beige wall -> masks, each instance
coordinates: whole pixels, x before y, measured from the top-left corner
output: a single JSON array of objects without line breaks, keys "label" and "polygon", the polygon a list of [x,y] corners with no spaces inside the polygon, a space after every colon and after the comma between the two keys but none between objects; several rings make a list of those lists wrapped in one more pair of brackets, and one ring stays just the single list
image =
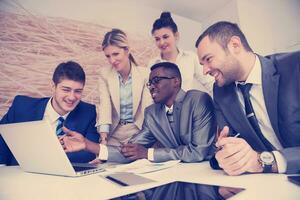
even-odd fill
[{"label": "beige wall", "polygon": [[299,24],[300,20],[300,0],[232,0],[232,1],[211,15],[202,22],[203,27],[205,28],[218,21],[222,21],[224,20],[238,23],[246,36],[251,46],[255,52],[264,55],[271,54],[276,52],[293,51],[300,50],[300,28]]},{"label": "beige wall", "polygon": [[241,27],[249,39],[249,41],[253,48],[256,52],[264,55],[271,54],[277,52],[291,51],[300,50],[300,28],[299,24],[300,20],[300,0],[239,0],[238,3],[239,19]]}]

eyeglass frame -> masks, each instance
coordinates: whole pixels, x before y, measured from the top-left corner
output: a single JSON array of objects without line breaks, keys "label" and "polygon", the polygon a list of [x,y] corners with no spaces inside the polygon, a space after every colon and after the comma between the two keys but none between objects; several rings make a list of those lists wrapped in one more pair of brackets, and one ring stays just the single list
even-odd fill
[{"label": "eyeglass frame", "polygon": [[160,81],[166,79],[164,80],[168,80],[176,78],[177,77],[172,77],[160,76],[156,76],[150,80],[146,83],[146,85],[148,88],[152,86],[150,85],[155,85],[159,84]]}]

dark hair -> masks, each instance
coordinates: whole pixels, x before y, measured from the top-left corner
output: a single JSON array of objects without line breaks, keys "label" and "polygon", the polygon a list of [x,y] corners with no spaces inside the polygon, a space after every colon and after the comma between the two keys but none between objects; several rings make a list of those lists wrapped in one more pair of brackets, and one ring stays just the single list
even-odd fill
[{"label": "dark hair", "polygon": [[[129,46],[127,36],[122,30],[118,29],[112,29],[112,30],[106,33],[102,42],[102,49],[104,50],[107,46],[111,45],[114,46],[127,50],[129,49]],[[131,53],[129,55],[129,60],[136,65],[138,65]]]},{"label": "dark hair", "polygon": [[67,61],[69,62],[61,63],[59,64],[54,71],[52,79],[55,85],[56,85],[65,79],[70,80],[71,80],[85,84],[85,73],[82,67],[77,63],[73,61]]},{"label": "dark hair", "polygon": [[171,16],[170,12],[162,12],[160,18],[156,19],[154,23],[153,24],[152,30],[151,33],[153,34],[155,30],[157,30],[163,28],[170,28],[174,34],[175,33],[179,31],[178,30],[176,23],[173,20]]},{"label": "dark hair", "polygon": [[157,64],[152,65],[151,70],[152,71],[158,68],[162,68],[168,72],[173,77],[175,77],[179,79],[180,81],[180,86],[181,88],[182,79],[180,71],[177,65],[173,63],[169,62],[158,62],[160,63],[155,63]]},{"label": "dark hair", "polygon": [[221,21],[214,24],[209,27],[201,34],[197,40],[195,45],[196,47],[197,48],[202,39],[207,36],[212,40],[216,40],[222,47],[225,51],[227,48],[227,46],[232,36],[238,36],[240,39],[242,44],[247,51],[249,51],[253,52],[250,46],[249,45],[247,40],[245,36],[238,26],[237,24],[225,21]]}]

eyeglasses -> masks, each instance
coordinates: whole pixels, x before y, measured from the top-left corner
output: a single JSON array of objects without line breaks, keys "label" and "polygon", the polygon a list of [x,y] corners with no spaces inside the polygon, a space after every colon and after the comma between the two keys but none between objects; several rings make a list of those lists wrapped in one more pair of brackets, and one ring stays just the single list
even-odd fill
[{"label": "eyeglasses", "polygon": [[146,83],[147,87],[150,87],[153,83],[153,85],[157,85],[161,80],[166,79],[173,79],[176,77],[167,77],[161,76],[157,76],[148,81],[147,85]]}]

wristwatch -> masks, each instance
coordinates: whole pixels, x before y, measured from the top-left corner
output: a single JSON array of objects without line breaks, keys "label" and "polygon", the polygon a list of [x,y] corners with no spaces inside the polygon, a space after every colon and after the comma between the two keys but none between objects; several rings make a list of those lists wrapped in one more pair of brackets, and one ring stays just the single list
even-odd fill
[{"label": "wristwatch", "polygon": [[259,156],[258,160],[261,165],[263,169],[263,173],[271,173],[272,171],[272,165],[274,164],[275,160],[275,158],[272,152],[264,151],[259,154]]}]

